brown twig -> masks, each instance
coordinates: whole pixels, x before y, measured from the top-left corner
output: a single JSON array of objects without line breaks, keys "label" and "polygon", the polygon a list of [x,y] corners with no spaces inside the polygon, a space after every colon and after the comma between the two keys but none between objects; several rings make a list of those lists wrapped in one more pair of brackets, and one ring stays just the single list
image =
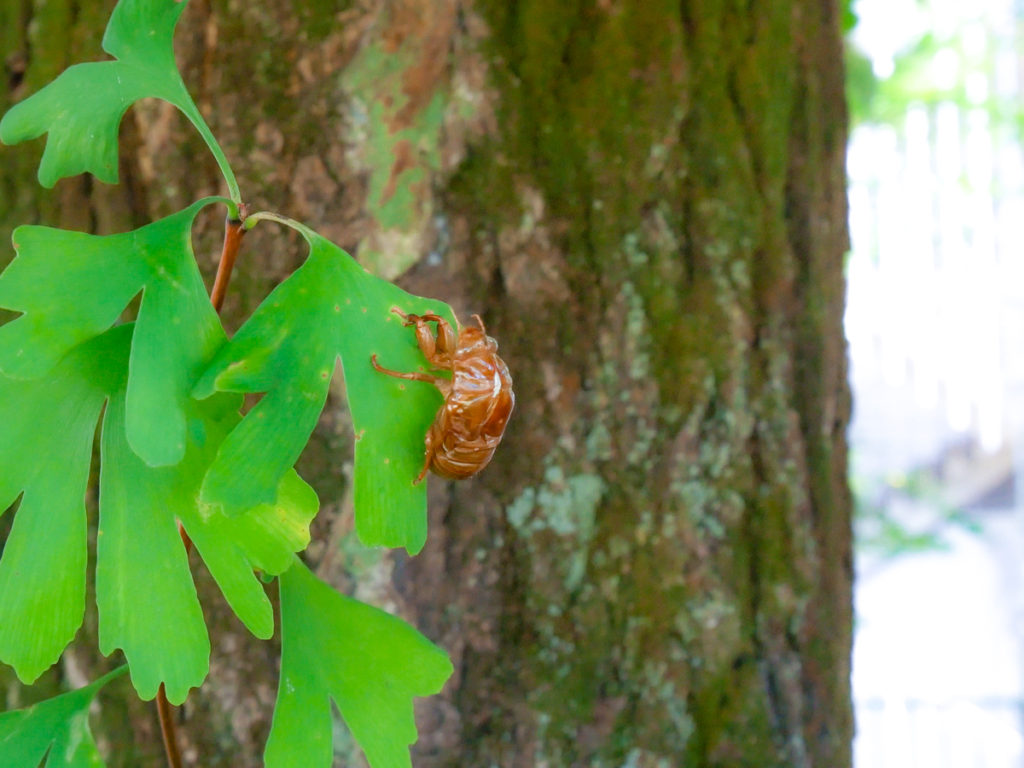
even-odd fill
[{"label": "brown twig", "polygon": [[180,751],[177,741],[177,736],[173,708],[167,699],[164,684],[161,683],[158,690],[156,701],[159,721],[169,768],[181,768],[182,764]]},{"label": "brown twig", "polygon": [[[220,313],[242,237],[246,231],[243,226],[247,211],[245,204],[238,204],[239,217],[235,219],[228,217],[225,222],[225,233],[221,256],[210,298],[214,309]],[[169,768],[181,768],[182,764],[172,706],[167,699],[163,682],[158,689],[156,700],[159,721]],[[191,552],[192,541],[179,521],[178,530],[187,556]]]},{"label": "brown twig", "polygon": [[211,302],[215,309],[219,313],[223,304],[224,299],[242,237],[246,230],[242,227],[246,216],[246,204],[239,204],[239,219],[228,218],[225,222],[225,234],[221,257],[213,288],[211,292]]}]

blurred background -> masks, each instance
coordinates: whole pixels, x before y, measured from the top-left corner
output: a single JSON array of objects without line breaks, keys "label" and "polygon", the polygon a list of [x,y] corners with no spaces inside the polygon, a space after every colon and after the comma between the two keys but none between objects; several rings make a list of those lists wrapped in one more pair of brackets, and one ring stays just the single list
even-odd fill
[{"label": "blurred background", "polygon": [[1024,156],[1021,148],[1024,3],[1014,0],[985,0],[971,4],[947,0],[857,0],[849,38],[848,73],[852,125],[848,159],[851,242],[846,330],[849,342],[854,409],[849,436],[857,538],[853,683],[857,725],[854,755],[857,768],[968,766],[1014,768],[1024,766],[1024,359],[1024,263],[1020,231],[1024,216]]}]

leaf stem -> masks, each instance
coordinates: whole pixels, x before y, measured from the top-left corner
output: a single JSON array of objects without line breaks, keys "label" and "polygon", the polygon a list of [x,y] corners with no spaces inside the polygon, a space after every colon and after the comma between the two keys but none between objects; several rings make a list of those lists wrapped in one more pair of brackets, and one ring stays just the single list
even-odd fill
[{"label": "leaf stem", "polygon": [[229,196],[234,203],[241,204],[241,195],[237,181],[224,153],[198,109],[189,97],[190,110],[185,110],[185,114],[199,132],[215,159],[227,184]]},{"label": "leaf stem", "polygon": [[269,211],[258,211],[247,216],[244,223],[244,228],[247,230],[252,229],[257,222],[264,220],[274,221],[303,233],[306,229],[303,225],[291,218]]},{"label": "leaf stem", "polygon": [[237,204],[241,204],[241,195],[237,181],[224,153],[184,83],[181,79],[179,74],[177,90],[173,97],[164,97],[180,110],[198,131],[214,157],[225,180],[231,200]]},{"label": "leaf stem", "polygon": [[169,768],[182,768],[181,755],[177,740],[177,733],[173,713],[173,708],[167,699],[164,684],[161,683],[158,690],[156,700],[158,715],[168,764]]}]

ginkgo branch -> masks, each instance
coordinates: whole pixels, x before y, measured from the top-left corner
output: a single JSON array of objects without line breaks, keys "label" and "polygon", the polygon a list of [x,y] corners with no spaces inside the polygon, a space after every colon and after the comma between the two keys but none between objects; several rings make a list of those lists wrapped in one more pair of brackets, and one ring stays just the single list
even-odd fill
[{"label": "ginkgo branch", "polygon": [[[225,233],[221,256],[214,284],[210,295],[211,303],[216,311],[220,313],[242,237],[247,230],[244,226],[246,207],[240,202],[237,207],[231,206],[225,221]],[[181,759],[176,728],[173,717],[173,707],[167,699],[164,686],[162,683],[157,693],[156,702],[159,722],[169,768],[181,768]],[[187,554],[192,551],[192,542],[180,521],[177,528]]]},{"label": "ginkgo branch", "polygon": [[159,721],[169,768],[181,768],[182,763],[180,750],[177,740],[177,734],[173,715],[174,711],[172,705],[167,701],[164,685],[160,684],[156,700]]},{"label": "ginkgo branch", "polygon": [[239,204],[238,215],[233,217],[229,214],[225,222],[225,232],[222,252],[214,284],[211,293],[211,302],[215,310],[219,313],[222,307],[233,268],[242,237],[248,229],[245,225],[246,213],[244,204]]}]

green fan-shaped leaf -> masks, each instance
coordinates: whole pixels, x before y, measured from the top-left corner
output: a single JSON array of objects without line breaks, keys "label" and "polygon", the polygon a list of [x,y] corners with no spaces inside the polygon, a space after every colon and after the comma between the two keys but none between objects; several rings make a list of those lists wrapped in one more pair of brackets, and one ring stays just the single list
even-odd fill
[{"label": "green fan-shaped leaf", "polygon": [[233,517],[198,501],[200,485],[221,441],[239,421],[237,396],[227,395],[186,403],[186,449],[179,465],[151,468],[130,449],[125,436],[126,380],[132,325],[121,325],[75,349],[44,378],[29,382],[0,378],[0,502],[7,506],[24,490],[0,563],[0,659],[13,665],[21,678],[30,682],[56,660],[81,623],[85,591],[86,533],[84,497],[96,421],[102,404],[107,400],[102,432],[96,590],[101,651],[123,649],[131,667],[133,682],[142,698],[152,698],[162,682],[171,701],[178,703],[205,678],[208,666],[209,640],[177,526],[180,520],[235,612],[254,634],[266,638],[273,633],[273,611],[253,568],[275,575],[290,566],[292,555],[309,543],[308,525],[316,511],[316,495],[292,470],[282,478],[276,504],[256,507]]},{"label": "green fan-shaped leaf", "polygon": [[195,379],[225,337],[216,312],[212,309],[191,249],[191,227],[199,209],[221,198],[206,198],[173,215],[129,233],[99,236],[38,226],[20,226],[13,235],[18,255],[0,277],[0,306],[24,314],[0,327],[0,371],[14,378],[36,378],[46,373],[73,347],[109,329],[136,293],[143,292],[132,348],[128,386],[127,425],[129,441],[135,451],[153,466],[173,464],[182,458],[185,442],[185,405]]},{"label": "green fan-shaped leaf", "polygon": [[138,458],[124,440],[123,391],[114,394],[104,420],[101,453],[100,500],[96,588],[100,617],[99,629],[100,649],[106,654],[121,647],[131,667],[133,683],[142,699],[151,699],[163,681],[169,701],[180,703],[205,677],[208,665],[209,639],[176,524],[180,520],[236,614],[258,637],[269,638],[273,632],[273,612],[254,567],[274,575],[289,567],[292,556],[309,542],[308,525],[316,511],[316,495],[293,471],[283,476],[276,506],[264,505],[229,519],[221,510],[198,505],[200,483],[219,443],[238,420],[236,396],[220,396],[189,407],[188,447],[180,464],[170,467],[150,468]]},{"label": "green fan-shaped leaf", "polygon": [[103,404],[127,362],[128,327],[120,327],[75,349],[44,380],[27,382],[0,377],[0,510],[8,508],[23,491],[22,499],[0,558],[0,659],[14,667],[21,680],[31,682],[50,666],[73,638],[84,617],[87,536],[85,498],[96,425]]},{"label": "green fan-shaped leaf", "polygon": [[454,670],[446,654],[401,619],[338,593],[315,577],[299,560],[279,578],[281,599],[282,659],[277,703],[265,755],[266,768],[329,767],[332,759],[330,701],[334,701],[372,768],[408,768],[411,764],[408,746],[417,739],[411,699],[437,693]]},{"label": "green fan-shaped leaf", "polygon": [[198,127],[206,125],[181,80],[173,56],[173,35],[176,24],[186,4],[175,0],[121,0],[114,11],[103,40],[103,48],[118,60],[80,64],[68,68],[53,82],[9,110],[0,123],[0,141],[13,144],[49,133],[38,173],[40,184],[50,188],[61,178],[88,171],[106,183],[118,183],[118,129],[123,115],[134,102],[145,97],[156,97],[174,104]]},{"label": "green fan-shaped leaf", "polygon": [[217,390],[267,393],[225,441],[204,483],[202,499],[234,509],[272,501],[281,476],[293,465],[307,441],[325,401],[336,360],[341,358],[356,437],[354,489],[357,531],[365,545],[404,546],[411,554],[420,551],[426,539],[426,484],[412,485],[424,461],[424,436],[441,402],[440,394],[429,384],[402,381],[375,371],[369,362],[374,353],[387,368],[412,371],[425,365],[411,329],[404,327],[392,308],[415,314],[436,313],[454,322],[449,306],[414,296],[369,273],[341,249],[302,225],[290,222],[311,244],[307,261],[271,293],[227,345],[221,348],[194,391],[202,398]]},{"label": "green fan-shaped leaf", "polygon": [[98,691],[109,682],[124,673],[127,668],[122,666],[84,687],[38,703],[25,709],[0,713],[0,750],[5,768],[38,768],[46,756],[45,768],[102,768],[103,764],[89,726],[89,708]]}]

